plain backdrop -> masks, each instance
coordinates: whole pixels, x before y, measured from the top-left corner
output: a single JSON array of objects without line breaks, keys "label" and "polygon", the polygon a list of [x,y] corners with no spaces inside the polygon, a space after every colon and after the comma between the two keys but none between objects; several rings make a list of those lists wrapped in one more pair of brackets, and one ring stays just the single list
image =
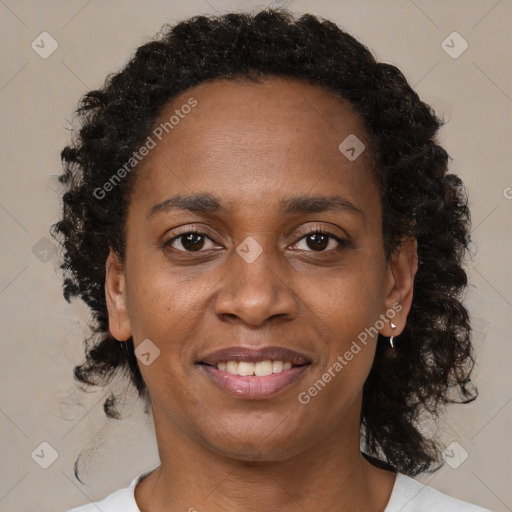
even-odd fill
[{"label": "plain backdrop", "polygon": [[[77,301],[69,305],[63,300],[56,248],[47,230],[58,218],[59,200],[55,176],[61,172],[60,151],[69,142],[69,122],[82,93],[101,86],[106,75],[119,70],[137,46],[147,41],[165,22],[174,23],[191,15],[259,8],[271,4],[230,0],[147,1],[51,0],[42,1],[0,0],[0,33],[2,56],[0,75],[0,174],[0,223],[1,229],[0,308],[2,331],[0,369],[0,511],[58,511],[89,502],[125,486],[139,473],[159,464],[151,418],[144,415],[142,405],[128,388],[121,421],[106,420],[102,405],[108,389],[78,390],[73,383],[72,368],[83,360],[83,338],[88,334],[88,309]],[[418,476],[418,480],[449,494],[499,512],[512,511],[511,430],[512,408],[511,366],[512,298],[512,176],[511,169],[512,81],[510,28],[512,13],[511,0],[390,0],[382,1],[299,0],[277,3],[297,13],[308,12],[331,19],[372,49],[378,59],[398,66],[423,100],[448,122],[438,138],[452,156],[451,168],[467,185],[473,222],[474,257],[468,269],[470,282],[466,302],[471,314],[478,363],[473,376],[481,395],[474,403],[449,407],[442,429],[442,444],[458,449],[458,464],[446,465],[436,473]],[[83,450],[79,466],[84,486],[73,477],[73,463]],[[118,391],[127,386],[125,380],[112,383]]]}]

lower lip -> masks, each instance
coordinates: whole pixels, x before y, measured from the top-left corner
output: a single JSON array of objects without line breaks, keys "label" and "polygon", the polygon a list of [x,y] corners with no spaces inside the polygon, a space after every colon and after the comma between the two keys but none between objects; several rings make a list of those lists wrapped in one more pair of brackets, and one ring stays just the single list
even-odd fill
[{"label": "lower lip", "polygon": [[243,399],[264,399],[272,397],[296,381],[302,376],[309,366],[309,364],[299,366],[295,366],[277,373],[266,376],[245,376],[235,375],[201,363],[200,366],[206,373],[220,388],[236,397]]}]

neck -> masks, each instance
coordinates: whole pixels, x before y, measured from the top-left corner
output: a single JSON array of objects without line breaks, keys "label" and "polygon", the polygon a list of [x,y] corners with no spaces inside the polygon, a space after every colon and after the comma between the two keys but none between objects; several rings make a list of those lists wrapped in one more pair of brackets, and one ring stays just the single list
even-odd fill
[{"label": "neck", "polygon": [[[138,485],[135,492],[135,498],[142,512],[198,511],[203,512],[266,511],[294,512],[301,510],[352,512],[363,510],[370,512],[383,512],[388,501],[394,484],[395,473],[372,466],[361,454],[359,448],[360,439],[359,423],[355,422],[333,430],[319,442],[304,450],[279,460],[256,460],[248,461],[218,453],[204,443],[190,437],[177,428],[171,428],[167,422],[164,429],[163,416],[154,410],[155,426],[157,434],[161,465]],[[358,414],[348,414],[349,417],[358,418]]]}]

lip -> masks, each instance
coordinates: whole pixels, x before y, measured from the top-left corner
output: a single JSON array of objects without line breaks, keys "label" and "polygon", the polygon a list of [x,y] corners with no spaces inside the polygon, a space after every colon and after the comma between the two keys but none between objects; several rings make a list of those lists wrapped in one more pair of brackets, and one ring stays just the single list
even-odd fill
[{"label": "lip", "polygon": [[297,381],[311,365],[305,364],[298,366],[294,366],[279,373],[273,374],[266,376],[246,376],[234,375],[227,372],[206,364],[199,364],[199,366],[209,378],[223,390],[228,393],[240,399],[245,399],[260,400],[269,398],[274,396]]},{"label": "lip", "polygon": [[[242,361],[246,361],[255,363],[259,361],[268,360],[289,361],[295,366],[308,364],[312,362],[303,354],[280,346],[268,346],[257,349],[239,346],[234,346],[218,350],[210,353],[205,356],[200,357],[196,363],[202,363],[208,365],[214,366],[221,362],[225,362],[231,360]],[[261,379],[264,377],[257,377]]]}]

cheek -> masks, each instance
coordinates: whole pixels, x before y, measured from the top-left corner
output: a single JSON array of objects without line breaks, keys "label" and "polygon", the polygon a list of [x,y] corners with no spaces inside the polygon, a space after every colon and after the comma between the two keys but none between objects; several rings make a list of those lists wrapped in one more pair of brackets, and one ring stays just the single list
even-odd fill
[{"label": "cheek", "polygon": [[208,292],[213,286],[212,276],[192,277],[181,270],[172,272],[168,266],[158,265],[133,265],[128,281],[128,311],[135,347],[148,339],[159,349],[154,349],[158,356],[150,366],[146,366],[139,361],[140,370],[150,390],[154,391],[159,381],[171,382],[186,378],[185,372],[189,371],[194,349],[201,336],[201,327],[204,322],[204,315],[209,302]]},{"label": "cheek", "polygon": [[374,347],[361,346],[355,354],[349,349],[337,356],[326,368],[321,370],[321,374],[300,397],[301,403],[310,402],[304,407],[311,407],[311,413],[316,410],[316,414],[321,415],[324,424],[334,427],[345,420],[344,416],[352,411],[352,408],[357,406],[359,397],[361,396],[364,383],[371,368],[374,354]]},{"label": "cheek", "polygon": [[376,336],[369,328],[363,327],[366,316],[363,312],[360,316],[352,315],[338,315],[339,319],[335,331],[326,343],[326,356],[318,366],[313,376],[308,381],[297,398],[301,404],[309,404],[311,408],[321,412],[328,424],[333,424],[342,419],[343,413],[347,411],[360,394],[371,368],[375,354]]},{"label": "cheek", "polygon": [[135,341],[152,336],[160,342],[165,343],[168,338],[176,338],[176,333],[196,315],[199,310],[198,306],[207,288],[199,282],[193,282],[189,279],[184,279],[184,272],[172,271],[169,266],[154,263],[137,266],[134,259],[128,281],[128,311]]},{"label": "cheek", "polygon": [[362,256],[355,259],[344,267],[334,271],[329,279],[315,285],[313,293],[310,285],[309,291],[304,290],[308,297],[313,311],[317,317],[326,328],[326,333],[338,340],[338,349],[342,350],[344,346],[366,329],[374,325],[380,314],[383,301],[383,288],[379,285],[382,281],[382,265],[374,265]]},{"label": "cheek", "polygon": [[[321,361],[320,378],[330,390],[323,394],[328,395],[333,394],[329,399],[349,400],[352,395],[353,398],[362,387],[370,370],[373,361],[380,323],[382,291],[378,284],[381,280],[382,266],[373,264],[361,257],[358,262],[342,270],[325,286],[316,288],[314,296],[310,294],[317,323],[322,327],[324,346],[326,357]],[[317,387],[321,387],[321,382]]]},{"label": "cheek", "polygon": [[[186,294],[181,293],[175,281],[154,270],[145,272],[131,281],[129,314],[138,367],[153,399],[157,404],[170,396],[179,401],[184,392],[180,383],[185,379],[184,368],[185,355],[184,350],[194,325],[194,308],[190,306],[190,301]],[[143,359],[147,352],[150,356]]]}]

